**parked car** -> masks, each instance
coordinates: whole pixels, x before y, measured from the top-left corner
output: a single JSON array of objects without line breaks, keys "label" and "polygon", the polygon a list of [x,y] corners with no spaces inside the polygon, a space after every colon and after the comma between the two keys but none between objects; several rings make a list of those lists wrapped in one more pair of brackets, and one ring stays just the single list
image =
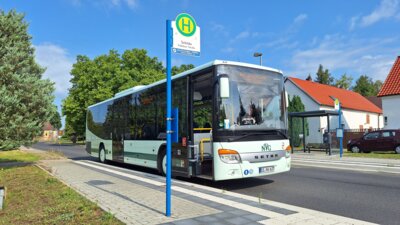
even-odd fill
[{"label": "parked car", "polygon": [[368,153],[372,151],[394,151],[398,154],[400,154],[400,130],[382,130],[378,131],[375,131],[367,133],[361,138],[353,139],[348,141],[347,146],[348,151],[350,151],[354,153],[358,153],[363,152]]}]

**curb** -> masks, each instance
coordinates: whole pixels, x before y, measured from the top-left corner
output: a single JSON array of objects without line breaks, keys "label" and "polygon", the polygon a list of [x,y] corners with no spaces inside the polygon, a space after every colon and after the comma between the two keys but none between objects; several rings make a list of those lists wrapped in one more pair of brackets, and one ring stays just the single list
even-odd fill
[{"label": "curb", "polygon": [[380,172],[396,174],[400,174],[400,165],[398,164],[368,162],[346,161],[330,160],[302,159],[298,159],[292,158],[292,165],[311,167],[328,168],[332,169],[349,170],[353,171],[376,172]]}]

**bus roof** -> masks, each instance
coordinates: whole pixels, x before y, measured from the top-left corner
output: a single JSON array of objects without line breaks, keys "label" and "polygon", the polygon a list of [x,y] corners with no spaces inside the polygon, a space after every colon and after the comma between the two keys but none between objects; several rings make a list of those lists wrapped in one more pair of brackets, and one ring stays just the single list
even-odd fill
[{"label": "bus roof", "polygon": [[[279,73],[282,74],[282,72],[283,71],[272,68],[253,64],[231,61],[219,60],[215,60],[199,66],[176,75],[172,76],[172,80],[180,78],[188,75],[189,74],[197,72],[212,66],[219,65],[233,65],[252,68],[266,70]],[[120,98],[121,97],[132,94],[151,87],[167,82],[165,78],[154,83],[147,85],[141,85],[130,88],[120,92],[116,93],[113,98],[107,99],[101,102],[92,105],[87,108],[90,108],[99,105],[105,102]]]}]

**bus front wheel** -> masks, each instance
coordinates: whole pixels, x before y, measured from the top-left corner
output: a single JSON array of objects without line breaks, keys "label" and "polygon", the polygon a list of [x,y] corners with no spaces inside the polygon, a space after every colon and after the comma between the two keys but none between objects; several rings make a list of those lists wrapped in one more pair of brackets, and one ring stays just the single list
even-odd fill
[{"label": "bus front wheel", "polygon": [[161,175],[166,176],[166,152],[165,148],[162,148],[160,151],[160,155],[159,153],[157,163],[158,165],[158,170]]}]

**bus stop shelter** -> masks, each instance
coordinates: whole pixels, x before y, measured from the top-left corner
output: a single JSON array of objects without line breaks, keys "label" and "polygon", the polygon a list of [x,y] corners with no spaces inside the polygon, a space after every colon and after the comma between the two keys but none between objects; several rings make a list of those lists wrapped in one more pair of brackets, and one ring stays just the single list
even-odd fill
[{"label": "bus stop shelter", "polygon": [[[292,153],[294,152],[294,148],[292,139],[293,137],[293,118],[300,118],[302,119],[303,137],[303,149],[304,153],[306,151],[305,138],[305,118],[314,117],[327,117],[327,126],[328,134],[330,131],[330,117],[333,116],[339,116],[339,112],[338,111],[330,110],[319,110],[317,111],[293,112],[289,113],[290,129],[290,143],[292,151]],[[329,137],[328,141],[329,151],[329,155],[333,154],[332,153],[331,148],[331,141]]]}]

